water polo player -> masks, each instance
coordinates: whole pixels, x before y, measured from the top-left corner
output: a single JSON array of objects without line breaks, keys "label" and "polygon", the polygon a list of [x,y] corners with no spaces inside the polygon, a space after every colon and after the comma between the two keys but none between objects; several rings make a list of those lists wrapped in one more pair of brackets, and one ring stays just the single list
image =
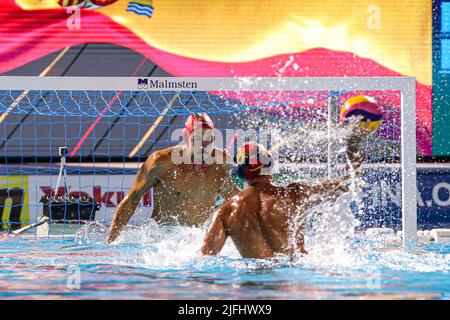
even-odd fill
[{"label": "water polo player", "polygon": [[[272,161],[270,153],[261,145],[254,143],[246,143],[238,152],[236,158],[237,166],[236,173],[247,181],[249,187],[224,203],[214,214],[213,219],[204,239],[201,251],[203,255],[215,255],[220,252],[228,236],[231,237],[237,249],[244,258],[267,258],[279,254],[305,253],[303,232],[304,216],[308,209],[325,201],[335,200],[340,195],[348,190],[350,183],[348,168],[343,178],[338,180],[326,180],[316,184],[294,183],[284,187],[274,185],[270,171]],[[362,157],[357,148],[358,144],[371,131],[363,127],[359,127],[352,133],[347,145],[347,155],[358,173],[361,172]],[[295,218],[300,222],[293,233],[291,225]]]},{"label": "water polo player", "polygon": [[[226,200],[240,191],[233,184],[230,174],[232,163],[230,156],[225,150],[212,147],[215,134],[214,124],[206,113],[189,115],[186,120],[183,135],[186,144],[173,146],[163,150],[157,151],[150,155],[138,172],[137,176],[128,194],[119,205],[114,215],[108,238],[108,242],[114,241],[133,215],[142,197],[149,189],[153,187],[154,206],[152,216],[157,222],[166,224],[201,225],[208,219],[218,196]],[[205,150],[209,150],[207,156],[223,160],[217,162],[205,161]],[[181,154],[188,155],[180,162],[174,161],[174,155]]]}]

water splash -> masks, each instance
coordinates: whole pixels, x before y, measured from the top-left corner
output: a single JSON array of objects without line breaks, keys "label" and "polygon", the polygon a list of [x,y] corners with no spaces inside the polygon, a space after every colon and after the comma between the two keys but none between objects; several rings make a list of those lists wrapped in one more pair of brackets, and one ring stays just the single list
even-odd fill
[{"label": "water splash", "polygon": [[79,245],[85,245],[104,244],[106,243],[108,228],[100,223],[95,221],[93,221],[81,227],[76,233],[75,237],[74,242]]},{"label": "water splash", "polygon": [[[199,252],[206,230],[206,226],[201,228],[197,227],[190,227],[177,225],[168,227],[159,225],[155,220],[150,219],[148,224],[139,226],[127,226],[121,233],[115,242],[108,246],[106,241],[108,232],[108,228],[100,223],[94,222],[82,227],[77,233],[75,237],[75,243],[79,245],[96,245],[104,248],[107,246],[117,254],[114,263],[121,264],[125,261],[129,261],[127,255],[131,252],[135,257],[134,264],[148,268],[158,268],[171,269],[183,267],[201,261],[201,256]],[[231,241],[227,241],[222,252],[223,255],[234,258],[240,257],[237,251]]]},{"label": "water splash", "polygon": [[[373,271],[374,266],[378,270],[407,270],[413,272],[447,272],[450,268],[450,259],[447,253],[428,252],[426,247],[414,252],[405,251],[397,241],[382,241],[366,239],[355,233],[355,228],[359,226],[359,222],[352,209],[358,211],[362,207],[360,191],[363,183],[350,169],[351,179],[350,190],[333,202],[327,202],[310,209],[306,216],[305,243],[308,255],[291,259],[285,256],[262,260],[242,259],[229,239],[219,257],[203,257],[198,254],[207,226],[199,228],[176,225],[171,227],[160,226],[151,218],[146,226],[128,226],[111,246],[106,246],[106,227],[97,224],[85,226],[77,235],[75,242],[81,245],[105,246],[116,254],[107,261],[116,264],[128,263],[145,268],[170,271],[182,269],[191,270],[257,270],[269,268],[282,268],[286,266],[342,273],[361,271],[365,276]],[[283,155],[282,159],[273,169],[277,182],[284,185],[297,180],[315,182],[325,178],[327,172],[320,168],[320,161],[312,156],[326,154],[330,136],[324,121],[326,114],[319,107],[312,120],[302,125],[293,117],[286,115],[274,118],[266,114],[249,111],[247,116],[241,118],[241,127],[270,130],[273,138],[273,151]],[[345,157],[345,143],[352,131],[351,127],[343,128],[337,127],[331,134],[332,143],[336,144],[336,151],[341,160]],[[298,224],[294,219],[292,229],[293,234]],[[309,167],[304,165],[305,158]]]}]

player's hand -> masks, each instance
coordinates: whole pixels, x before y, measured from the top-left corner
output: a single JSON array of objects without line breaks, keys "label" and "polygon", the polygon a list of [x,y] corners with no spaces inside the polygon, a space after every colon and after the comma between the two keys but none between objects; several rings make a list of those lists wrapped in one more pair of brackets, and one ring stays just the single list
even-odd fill
[{"label": "player's hand", "polygon": [[348,139],[347,144],[349,151],[353,152],[357,152],[357,148],[361,141],[365,139],[370,133],[370,130],[364,127],[357,127],[355,128],[354,128]]}]

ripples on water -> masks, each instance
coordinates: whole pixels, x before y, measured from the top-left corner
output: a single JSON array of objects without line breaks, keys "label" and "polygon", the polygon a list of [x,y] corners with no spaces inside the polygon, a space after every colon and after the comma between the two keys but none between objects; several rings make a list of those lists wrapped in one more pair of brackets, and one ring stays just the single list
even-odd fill
[{"label": "ripples on water", "polygon": [[[336,237],[334,231],[321,235],[321,240],[331,240],[320,245],[309,234],[307,241],[308,256],[295,258],[279,257],[264,260],[242,259],[229,240],[219,257],[200,257],[198,253],[204,233],[204,229],[187,227],[160,227],[152,221],[147,227],[128,227],[113,245],[106,245],[107,228],[97,223],[85,226],[79,231],[74,239],[59,240],[53,239],[12,239],[0,242],[0,298],[136,298],[157,299],[263,298],[303,299],[388,298],[449,298],[450,245],[431,244],[419,246],[415,252],[408,252],[395,242],[386,243],[353,237]],[[75,275],[80,274],[80,289],[70,289]]]}]

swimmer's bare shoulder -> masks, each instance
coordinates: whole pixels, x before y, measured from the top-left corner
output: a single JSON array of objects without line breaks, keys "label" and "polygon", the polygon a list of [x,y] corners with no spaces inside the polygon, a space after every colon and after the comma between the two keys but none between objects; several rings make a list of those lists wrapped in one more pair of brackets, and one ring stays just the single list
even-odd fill
[{"label": "swimmer's bare shoulder", "polygon": [[175,151],[177,146],[174,146],[164,149],[156,151],[149,156],[143,166],[145,166],[145,170],[148,170],[154,167],[158,167],[165,168],[171,165],[172,163],[172,152]]},{"label": "swimmer's bare shoulder", "polygon": [[245,212],[246,215],[256,213],[258,205],[257,203],[259,199],[258,193],[251,187],[250,187],[230,198],[214,212],[211,224],[207,231],[203,241],[202,247],[200,251],[202,255],[215,255],[219,253],[223,247],[228,236],[232,233],[234,228],[238,227],[242,222],[242,216]]},{"label": "swimmer's bare shoulder", "polygon": [[257,213],[260,206],[259,192],[254,189],[253,187],[249,187],[228,199],[216,212],[214,218],[220,219],[225,227],[229,232],[239,224],[242,222],[242,214],[251,215]]}]

